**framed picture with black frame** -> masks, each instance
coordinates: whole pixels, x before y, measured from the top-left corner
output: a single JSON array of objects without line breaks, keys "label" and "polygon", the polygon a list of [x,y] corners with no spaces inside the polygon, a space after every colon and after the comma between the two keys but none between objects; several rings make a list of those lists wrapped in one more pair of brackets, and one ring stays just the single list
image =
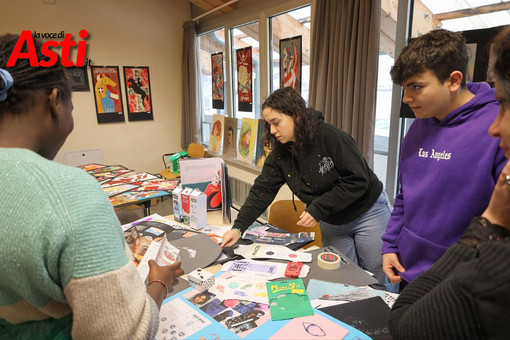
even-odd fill
[{"label": "framed picture with black frame", "polygon": [[90,91],[87,67],[65,67],[64,70],[72,91]]},{"label": "framed picture with black frame", "polygon": [[297,36],[285,39],[281,39],[279,42],[280,62],[280,88],[291,87],[297,92],[301,94],[302,53],[302,36]]},{"label": "framed picture with black frame", "polygon": [[128,114],[128,121],[153,120],[152,100],[150,84],[149,68],[144,66],[137,67],[129,66],[123,66],[124,76],[124,80],[126,93]]},{"label": "framed picture with black frame", "polygon": [[122,102],[122,96],[120,88],[119,66],[91,66],[92,83],[94,87],[94,95],[96,106],[96,112],[98,123],[125,122]]}]

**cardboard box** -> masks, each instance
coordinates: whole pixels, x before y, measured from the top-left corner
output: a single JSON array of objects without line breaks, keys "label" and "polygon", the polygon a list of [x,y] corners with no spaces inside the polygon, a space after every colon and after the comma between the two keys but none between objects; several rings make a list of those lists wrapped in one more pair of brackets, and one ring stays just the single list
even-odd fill
[{"label": "cardboard box", "polygon": [[190,207],[190,195],[194,189],[190,188],[184,188],[182,192],[181,193],[181,206],[182,210],[183,222],[184,224],[189,226],[190,224],[190,212],[191,214]]},{"label": "cardboard box", "polygon": [[193,271],[188,274],[188,280],[191,286],[199,291],[203,291],[207,290],[212,287],[215,283],[215,279],[214,275],[210,272],[201,268],[197,268],[197,269]]},{"label": "cardboard box", "polygon": [[199,190],[195,188],[190,195],[190,227],[198,229],[203,229],[207,224],[207,195]]},{"label": "cardboard box", "polygon": [[172,191],[173,209],[174,219],[178,222],[183,222],[182,206],[181,193],[183,189],[181,187],[177,187]]}]

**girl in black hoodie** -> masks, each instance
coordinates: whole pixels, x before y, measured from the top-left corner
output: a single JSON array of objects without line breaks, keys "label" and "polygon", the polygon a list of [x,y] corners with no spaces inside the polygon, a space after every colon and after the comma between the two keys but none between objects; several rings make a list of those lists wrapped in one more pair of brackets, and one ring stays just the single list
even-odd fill
[{"label": "girl in black hoodie", "polygon": [[351,136],[330,124],[325,123],[321,113],[307,107],[302,97],[290,87],[275,90],[263,103],[262,107],[266,128],[265,144],[271,151],[234,223],[233,228],[224,235],[222,247],[234,245],[242,234],[266,209],[272,202],[282,185],[286,183],[294,194],[308,205],[297,224],[311,227],[319,221],[324,245],[330,245],[335,247],[363,268],[374,273],[380,288],[384,288],[385,276],[382,271],[381,236],[385,232],[391,208],[381,182],[367,164]]}]

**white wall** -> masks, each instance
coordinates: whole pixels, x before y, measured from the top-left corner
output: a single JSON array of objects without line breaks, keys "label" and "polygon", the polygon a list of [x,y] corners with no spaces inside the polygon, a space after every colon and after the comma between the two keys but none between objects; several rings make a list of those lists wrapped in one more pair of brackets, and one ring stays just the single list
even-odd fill
[{"label": "white wall", "polygon": [[[188,0],[112,0],[105,1],[91,0],[56,0],[54,5],[45,5],[42,0],[19,0],[10,2],[8,8],[2,6],[2,19],[0,23],[0,34],[9,33],[19,34],[23,30],[30,30],[40,32],[64,32],[73,34],[74,39],[79,41],[78,32],[84,28],[90,33],[87,42],[87,56],[98,66],[118,66],[121,73],[123,66],[149,66],[154,120],[148,121],[129,122],[125,111],[125,123],[97,123],[90,69],[88,74],[91,92],[73,92],[75,127],[56,159],[61,162],[65,161],[64,153],[80,150],[102,149],[104,164],[122,164],[134,170],[158,173],[163,169],[162,154],[180,150],[181,124],[182,88],[181,84],[182,68],[183,23],[190,20],[190,6]],[[231,164],[230,175],[252,184],[257,174]],[[291,197],[290,191],[285,185],[276,199],[286,199]],[[121,78],[121,85],[123,105],[126,112],[125,82]]]},{"label": "white wall", "polygon": [[93,60],[93,65],[104,66],[118,66],[122,77],[122,66],[148,66],[150,75],[154,121],[127,122],[127,118],[124,79],[120,80],[126,122],[97,124],[92,84],[89,77],[90,92],[73,92],[75,128],[61,150],[59,159],[63,161],[62,153],[67,151],[102,148],[104,156],[104,162],[108,164],[122,164],[134,170],[159,173],[163,167],[162,154],[180,150],[182,89],[181,82],[182,68],[183,22],[190,20],[189,0],[102,0],[56,0],[56,5],[45,5],[42,0],[16,0],[2,6],[2,18],[0,22],[0,34],[9,33],[19,34],[23,30],[30,30],[40,32],[64,32],[73,34],[74,39],[79,41],[78,32],[84,28],[90,33],[87,42],[87,57]]}]

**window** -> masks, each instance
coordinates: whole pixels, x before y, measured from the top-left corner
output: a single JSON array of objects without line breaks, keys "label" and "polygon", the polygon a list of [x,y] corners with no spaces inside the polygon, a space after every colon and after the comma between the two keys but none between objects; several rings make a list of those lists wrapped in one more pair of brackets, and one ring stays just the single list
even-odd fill
[{"label": "window", "polygon": [[270,43],[271,69],[271,92],[280,88],[280,40],[301,36],[301,77],[301,95],[307,102],[308,100],[310,73],[310,30],[311,6],[307,6],[274,16],[270,18],[270,35],[272,38]]},{"label": "window", "polygon": [[376,117],[375,125],[374,146],[374,171],[380,180],[385,184],[386,178],[387,159],[388,153],[388,145],[390,124],[391,110],[391,103],[392,99],[391,95],[393,84],[390,75],[391,66],[394,64],[394,58],[380,50],[379,57],[378,75],[377,86]]},{"label": "window", "polygon": [[[225,100],[226,92],[224,84],[225,82],[225,29],[220,29],[215,31],[201,35],[197,39],[198,44],[200,69],[201,103],[201,109],[202,113],[201,117],[202,125],[202,141],[208,141],[209,139],[213,114],[219,114],[226,115],[226,102]],[[223,89],[223,102],[224,104],[223,109],[217,109],[213,108],[213,103],[212,64],[211,55],[216,54],[217,53],[223,53],[223,84],[219,84]]]},{"label": "window", "polygon": [[[382,2],[382,8],[386,15],[381,16],[381,42],[388,37],[395,43],[395,36],[388,33],[387,28],[392,27],[393,23],[389,23],[385,19],[390,18],[396,21],[397,13],[397,7],[402,10],[398,13],[399,20],[404,21],[409,12],[413,14],[408,28],[398,25],[400,32],[399,38],[409,34],[409,38],[416,37],[438,28],[444,28],[453,31],[466,31],[505,25],[510,21],[510,12],[501,0],[463,0],[443,1],[431,0],[415,0],[409,4],[413,7],[403,6],[398,6],[398,2]],[[391,160],[387,167],[387,185],[386,190],[391,197],[398,192],[396,178],[398,159],[398,146],[408,130],[414,119],[408,118],[399,118],[401,102],[397,106],[393,105],[392,112],[392,133],[390,137],[389,156]],[[395,87],[392,94],[394,99],[401,98],[401,87]],[[405,35],[403,31],[411,33]]]},{"label": "window", "polygon": [[[241,6],[231,13],[216,17],[210,16],[201,21],[197,33],[197,48],[200,52],[200,70],[201,104],[200,111],[202,126],[202,143],[207,145],[210,135],[213,115],[218,114],[238,119],[238,130],[243,118],[261,119],[261,103],[272,91],[279,88],[279,40],[302,35],[302,85],[301,94],[307,101],[309,89],[310,35],[311,0],[293,0],[286,3],[275,2],[274,6],[263,2],[255,2],[251,5]],[[244,70],[242,82],[246,89],[247,79],[251,79],[251,107],[239,107],[239,97],[237,59],[237,50],[251,48],[251,57],[252,71],[251,78],[245,77],[248,67]],[[220,109],[214,107],[212,82],[213,82],[211,59],[213,55],[219,52],[223,52],[224,88],[224,107]],[[272,31],[274,29],[288,32],[284,35]],[[275,54],[274,60],[269,54]],[[272,81],[272,77],[276,77],[277,81]]]}]

